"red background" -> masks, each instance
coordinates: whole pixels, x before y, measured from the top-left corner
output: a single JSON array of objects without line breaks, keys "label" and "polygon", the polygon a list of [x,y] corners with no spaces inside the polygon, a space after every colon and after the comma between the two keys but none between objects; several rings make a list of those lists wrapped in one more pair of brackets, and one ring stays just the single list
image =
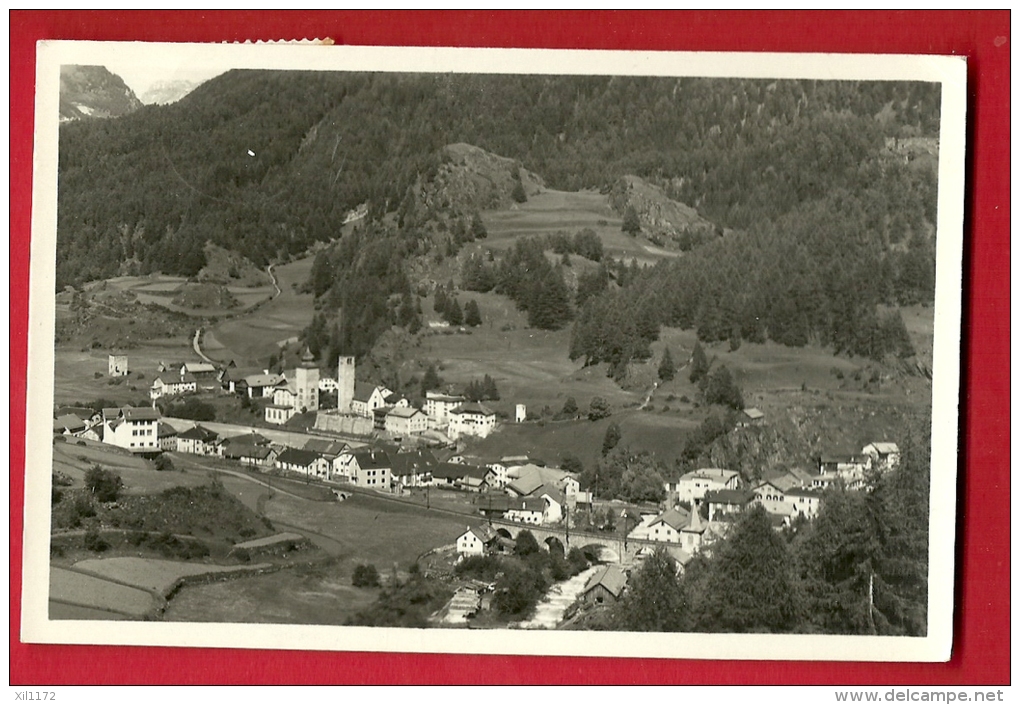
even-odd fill
[{"label": "red background", "polygon": [[[11,82],[11,534],[10,684],[517,683],[836,684],[1009,684],[1009,231],[1009,129],[1010,17],[1008,11],[940,12],[483,12],[262,12],[246,11],[72,12],[10,12]],[[946,664],[909,664],[690,661],[306,652],[28,645],[19,641],[31,186],[35,40],[70,39],[216,42],[331,37],[337,44],[678,50],[955,54],[968,57],[967,235],[965,249],[964,333],[957,589],[953,659]]]}]

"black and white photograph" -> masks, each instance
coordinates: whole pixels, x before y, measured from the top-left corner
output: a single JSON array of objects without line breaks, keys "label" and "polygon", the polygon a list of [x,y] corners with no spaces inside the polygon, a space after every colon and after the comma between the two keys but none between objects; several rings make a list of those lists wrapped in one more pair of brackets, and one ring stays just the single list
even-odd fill
[{"label": "black and white photograph", "polygon": [[51,42],[39,50],[32,262],[23,639],[37,642],[381,651],[785,659],[941,661],[951,652],[959,391],[965,63],[943,57],[357,48],[301,44],[223,45]]}]

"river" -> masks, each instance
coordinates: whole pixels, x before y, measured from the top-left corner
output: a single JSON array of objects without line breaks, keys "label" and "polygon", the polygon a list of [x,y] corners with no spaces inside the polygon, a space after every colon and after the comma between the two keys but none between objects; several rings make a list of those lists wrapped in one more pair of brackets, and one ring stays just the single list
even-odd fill
[{"label": "river", "polygon": [[582,592],[587,581],[600,566],[594,566],[567,580],[553,585],[536,607],[533,616],[528,620],[517,625],[521,629],[554,629],[562,621],[564,612],[577,598]]}]

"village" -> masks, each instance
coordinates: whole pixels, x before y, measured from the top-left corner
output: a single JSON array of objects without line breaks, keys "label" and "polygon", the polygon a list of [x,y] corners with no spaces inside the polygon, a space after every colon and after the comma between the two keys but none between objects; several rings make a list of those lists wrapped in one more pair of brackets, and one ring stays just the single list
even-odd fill
[{"label": "village", "polygon": [[[872,442],[857,451],[822,454],[812,468],[793,468],[748,485],[736,470],[702,467],[664,481],[665,502],[637,504],[599,498],[592,489],[582,490],[578,475],[525,454],[483,458],[471,452],[471,442],[499,432],[503,422],[485,405],[453,392],[428,392],[422,409],[383,386],[355,382],[355,359],[341,356],[334,375],[322,374],[307,349],[295,368],[278,372],[202,362],[161,363],[149,390],[152,407],[58,408],[54,415],[54,435],[113,446],[150,461],[166,453],[227,461],[248,472],[314,482],[330,489],[339,502],[356,492],[425,505],[426,510],[461,513],[466,529],[442,547],[454,561],[513,553],[522,531],[537,539],[542,548],[561,557],[579,546],[590,568],[552,590],[558,600],[588,609],[614,603],[624,595],[631,572],[659,547],[672,555],[679,576],[697,553],[711,554],[713,543],[725,538],[735,521],[752,507],[761,506],[777,531],[817,517],[825,490],[836,483],[851,491],[868,489],[878,476],[898,466],[900,450],[895,442]],[[237,395],[263,405],[263,423],[257,427],[197,422],[160,415],[156,401],[200,394]],[[461,626],[487,607],[495,583],[467,579],[438,618],[440,625]],[[112,378],[131,374],[127,356],[110,354],[107,373]],[[766,425],[765,414],[753,407],[740,412],[741,426]],[[309,422],[305,432],[296,433],[288,422],[300,414]],[[516,405],[515,424],[528,422],[524,405]],[[442,490],[448,501],[432,506],[429,497]],[[566,610],[561,607],[543,626],[555,626]],[[335,408],[323,408],[322,400],[335,394]]]}]

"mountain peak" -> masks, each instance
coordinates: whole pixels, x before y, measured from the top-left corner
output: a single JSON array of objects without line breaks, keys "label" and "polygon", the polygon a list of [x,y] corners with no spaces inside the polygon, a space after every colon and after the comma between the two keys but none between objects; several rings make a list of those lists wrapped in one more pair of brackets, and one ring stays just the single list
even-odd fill
[{"label": "mountain peak", "polygon": [[143,105],[134,93],[121,78],[102,66],[74,65],[61,66],[59,113],[61,121],[67,121],[88,118],[100,118],[117,117],[133,112]]}]

